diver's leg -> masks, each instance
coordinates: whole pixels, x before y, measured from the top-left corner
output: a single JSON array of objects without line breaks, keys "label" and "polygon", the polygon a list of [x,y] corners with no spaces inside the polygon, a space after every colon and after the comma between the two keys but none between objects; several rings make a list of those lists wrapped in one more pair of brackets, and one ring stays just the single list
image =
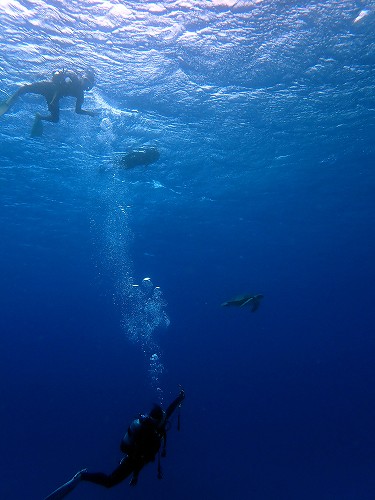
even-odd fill
[{"label": "diver's leg", "polygon": [[47,99],[48,109],[51,115],[45,116],[41,116],[40,119],[56,123],[59,121],[59,98],[55,95],[52,100],[49,103]]},{"label": "diver's leg", "polygon": [[42,120],[56,123],[59,121],[59,102],[55,95],[52,99],[52,102],[48,101],[50,96],[45,96],[50,114],[51,115],[41,115],[40,113],[36,113],[34,121],[31,132],[31,136],[34,137],[42,136],[43,132],[43,127]]},{"label": "diver's leg", "polygon": [[51,102],[55,94],[55,87],[51,82],[45,81],[35,82],[36,83],[22,85],[15,93],[4,102],[0,104],[0,116],[9,110],[10,107],[14,104],[18,97],[28,93],[42,95],[46,98],[47,102]]},{"label": "diver's leg", "polygon": [[81,481],[88,481],[109,488],[113,487],[121,482],[130,475],[133,471],[133,463],[129,459],[129,457],[125,457],[121,462],[119,466],[109,475],[102,473],[97,473],[81,472]]},{"label": "diver's leg", "polygon": [[45,96],[50,114],[51,115],[42,115],[39,113],[36,114],[36,120],[42,120],[57,123],[59,120],[59,102],[55,95],[54,97],[53,95],[52,100],[53,101],[49,100],[49,96]]},{"label": "diver's leg", "polygon": [[35,82],[31,84],[26,84],[20,87],[16,92],[11,98],[14,102],[19,96],[30,93],[32,94],[41,95],[45,97],[47,101],[47,103],[51,101],[55,93],[55,86],[51,82],[45,81],[41,81],[39,82]]}]

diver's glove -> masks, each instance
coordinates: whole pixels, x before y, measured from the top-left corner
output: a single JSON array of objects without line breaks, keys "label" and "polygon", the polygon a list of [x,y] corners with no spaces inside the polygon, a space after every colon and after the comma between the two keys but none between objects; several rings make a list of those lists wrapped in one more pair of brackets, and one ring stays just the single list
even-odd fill
[{"label": "diver's glove", "polygon": [[185,398],[185,392],[181,385],[179,385],[180,390],[179,395],[180,400],[181,398],[181,403]]}]

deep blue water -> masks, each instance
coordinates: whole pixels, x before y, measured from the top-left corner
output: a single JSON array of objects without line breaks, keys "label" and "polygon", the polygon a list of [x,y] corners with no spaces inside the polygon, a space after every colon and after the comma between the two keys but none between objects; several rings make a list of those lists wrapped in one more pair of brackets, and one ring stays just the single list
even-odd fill
[{"label": "deep blue water", "polygon": [[[69,499],[138,499],[369,500],[375,498],[375,315],[374,311],[375,253],[374,43],[375,9],[372,0],[307,2],[214,0],[208,1],[123,2],[3,0],[0,5],[0,89],[5,100],[20,84],[49,78],[55,68],[95,66],[97,86],[85,96],[85,108],[98,110],[97,118],[74,115],[74,99],[63,99],[59,124],[45,124],[42,138],[30,138],[34,112],[46,110],[42,97],[26,95],[0,118],[1,274],[0,355],[1,407],[0,499],[42,499],[81,468],[110,472],[120,460],[119,442],[132,419],[158,401],[168,405],[183,384],[187,395],[181,413],[181,433],[171,426],[162,482],[157,480],[155,465],[146,466],[134,490],[125,482],[109,491],[87,483],[79,485]],[[147,144],[158,147],[161,160],[149,166],[122,171],[114,162],[118,154]],[[245,292],[265,294],[259,311],[223,308],[220,303]],[[150,276],[153,286],[140,293],[143,278]],[[157,353],[157,366],[149,358]]]}]

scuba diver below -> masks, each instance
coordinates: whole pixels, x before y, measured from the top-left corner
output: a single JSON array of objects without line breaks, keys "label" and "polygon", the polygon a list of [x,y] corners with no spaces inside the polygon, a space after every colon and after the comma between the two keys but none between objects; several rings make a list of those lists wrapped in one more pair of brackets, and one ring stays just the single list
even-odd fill
[{"label": "scuba diver below", "polygon": [[137,166],[147,166],[159,160],[160,154],[157,148],[153,146],[143,146],[143,147],[130,151],[124,154],[120,154],[117,159],[116,164],[120,167],[126,169],[130,169]]},{"label": "scuba diver below", "polygon": [[[154,462],[158,453],[158,478],[162,479],[162,474],[160,462],[160,455],[165,458],[166,454],[166,435],[169,428],[169,419],[175,410],[180,407],[185,397],[184,389],[180,389],[179,395],[168,407],[165,411],[159,405],[155,405],[147,415],[141,415],[131,423],[120,445],[120,449],[125,455],[120,462],[117,468],[110,474],[106,474],[101,472],[91,473],[84,469],[73,476],[71,480],[64,484],[44,499],[47,500],[60,500],[70,493],[81,481],[86,481],[110,488],[118,484],[132,474],[130,485],[135,486],[138,480],[138,476],[143,467],[150,462]],[[179,414],[178,416],[178,431],[179,429]],[[160,453],[160,448],[163,442],[163,447]]]},{"label": "scuba diver below", "polygon": [[84,115],[97,116],[97,112],[82,109],[84,98],[84,91],[91,90],[95,83],[95,76],[92,69],[87,69],[80,75],[71,70],[62,69],[54,72],[51,81],[41,81],[21,86],[15,93],[4,102],[0,104],[0,116],[6,113],[17,100],[19,96],[30,93],[44,96],[48,107],[49,115],[43,115],[36,113],[34,122],[31,131],[31,137],[37,137],[43,134],[42,120],[57,123],[59,120],[59,111],[60,113],[59,100],[63,97],[76,97],[75,113]]}]

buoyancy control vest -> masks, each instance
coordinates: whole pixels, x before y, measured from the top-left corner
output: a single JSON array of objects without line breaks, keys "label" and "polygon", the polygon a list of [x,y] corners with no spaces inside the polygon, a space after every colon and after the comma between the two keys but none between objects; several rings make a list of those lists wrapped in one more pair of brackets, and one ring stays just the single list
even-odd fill
[{"label": "buoyancy control vest", "polygon": [[133,420],[121,442],[120,447],[121,451],[129,455],[134,455],[141,456],[150,461],[154,460],[156,455],[159,450],[166,433],[164,420],[161,422],[147,415],[140,415],[137,419]]}]

